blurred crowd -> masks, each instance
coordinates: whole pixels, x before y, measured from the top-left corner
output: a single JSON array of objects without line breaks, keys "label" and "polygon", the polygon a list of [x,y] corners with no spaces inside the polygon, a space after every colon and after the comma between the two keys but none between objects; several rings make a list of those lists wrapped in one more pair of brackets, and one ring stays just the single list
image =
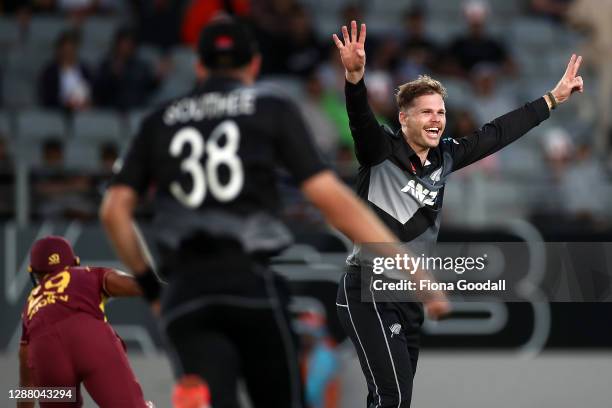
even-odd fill
[{"label": "blurred crowd", "polygon": [[[277,84],[299,104],[324,155],[349,183],[357,171],[343,95],[344,75],[336,49],[332,47],[331,34],[352,20],[368,23],[366,80],[371,105],[381,123],[398,128],[394,91],[398,85],[425,73],[440,79],[448,88],[446,137],[468,137],[478,126],[550,90],[563,72],[572,51],[585,54],[585,95],[558,110],[551,119],[513,146],[460,172],[458,183],[462,186],[480,182],[501,188],[500,180],[510,180],[503,194],[474,195],[461,192],[448,214],[453,221],[463,217],[462,207],[479,205],[474,200],[488,199],[495,208],[500,195],[525,204],[520,216],[544,218],[562,216],[598,224],[612,218],[608,197],[611,165],[610,149],[612,102],[612,0],[430,1],[251,0],[3,0],[0,29],[2,108],[0,119],[0,217],[13,217],[15,163],[28,161],[32,217],[93,219],[101,193],[111,173],[112,165],[144,113],[160,103],[195,86],[193,47],[203,26],[219,11],[234,15],[248,23],[258,38],[263,59],[261,80]],[[81,117],[110,112],[117,118],[117,134],[95,139],[95,153],[79,154],[76,126]],[[26,111],[48,111],[60,117],[66,134],[36,131],[37,137],[24,144],[28,120],[20,118]],[[286,188],[291,216],[316,219],[290,186]],[[33,39],[45,25],[52,28],[42,34],[45,47],[37,49]],[[47,59],[35,65],[28,56],[32,48]],[[27,82],[22,91],[16,88],[19,81]],[[34,64],[37,69],[25,81]]]}]

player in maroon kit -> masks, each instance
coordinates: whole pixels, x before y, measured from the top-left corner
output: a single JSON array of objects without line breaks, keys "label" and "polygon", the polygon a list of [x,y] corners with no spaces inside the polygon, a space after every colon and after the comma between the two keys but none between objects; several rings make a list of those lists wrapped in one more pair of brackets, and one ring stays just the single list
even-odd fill
[{"label": "player in maroon kit", "polygon": [[[19,354],[20,362],[20,386],[47,387],[76,387],[76,402],[63,403],[57,402],[39,402],[41,407],[82,407],[80,386],[82,382],[97,405],[104,408],[144,408],[150,406],[145,402],[141,388],[130,366],[122,341],[106,321],[104,306],[106,299],[111,296],[141,296],[141,290],[132,277],[109,268],[79,266],[79,260],[68,241],[61,237],[51,236],[35,241],[30,256],[30,270],[38,285],[31,291],[22,314],[22,334]],[[33,407],[35,403],[19,403],[19,407]]]}]

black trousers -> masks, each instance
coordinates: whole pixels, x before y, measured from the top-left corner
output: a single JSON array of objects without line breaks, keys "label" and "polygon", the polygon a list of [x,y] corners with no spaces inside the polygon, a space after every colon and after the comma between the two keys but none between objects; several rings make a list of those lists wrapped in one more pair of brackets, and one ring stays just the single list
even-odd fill
[{"label": "black trousers", "polygon": [[406,408],[410,407],[414,377],[418,361],[420,329],[424,318],[422,306],[417,303],[384,303],[372,301],[362,301],[360,278],[357,273],[349,272],[344,274],[339,284],[337,300],[337,311],[341,324],[354,345],[368,386],[367,408]]},{"label": "black trousers", "polygon": [[162,326],[170,347],[170,358],[177,378],[185,374],[198,374],[208,383],[211,393],[211,405],[216,408],[238,408],[237,385],[240,378],[244,379],[251,401],[255,408],[299,408],[303,407],[296,338],[291,328],[287,309],[288,297],[281,280],[267,268],[253,262],[247,257],[237,253],[208,261],[183,259],[168,279],[168,289],[162,297]]}]

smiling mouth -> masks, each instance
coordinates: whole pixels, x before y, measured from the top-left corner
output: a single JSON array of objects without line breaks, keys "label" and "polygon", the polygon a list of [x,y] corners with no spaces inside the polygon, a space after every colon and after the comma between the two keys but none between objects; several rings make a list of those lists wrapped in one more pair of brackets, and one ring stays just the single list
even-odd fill
[{"label": "smiling mouth", "polygon": [[436,127],[429,127],[431,128],[426,128],[425,130],[428,136],[433,137],[437,137],[440,133],[440,128]]}]

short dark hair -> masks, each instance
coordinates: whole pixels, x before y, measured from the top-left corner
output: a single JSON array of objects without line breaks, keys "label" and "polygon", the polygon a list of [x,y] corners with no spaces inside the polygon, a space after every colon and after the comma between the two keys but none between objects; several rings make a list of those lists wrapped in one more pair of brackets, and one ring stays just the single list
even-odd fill
[{"label": "short dark hair", "polygon": [[425,95],[438,94],[445,100],[447,96],[447,92],[444,86],[439,81],[434,79],[427,75],[420,75],[417,79],[406,83],[400,86],[399,87],[396,93],[396,103],[400,110],[408,108],[416,98]]}]

